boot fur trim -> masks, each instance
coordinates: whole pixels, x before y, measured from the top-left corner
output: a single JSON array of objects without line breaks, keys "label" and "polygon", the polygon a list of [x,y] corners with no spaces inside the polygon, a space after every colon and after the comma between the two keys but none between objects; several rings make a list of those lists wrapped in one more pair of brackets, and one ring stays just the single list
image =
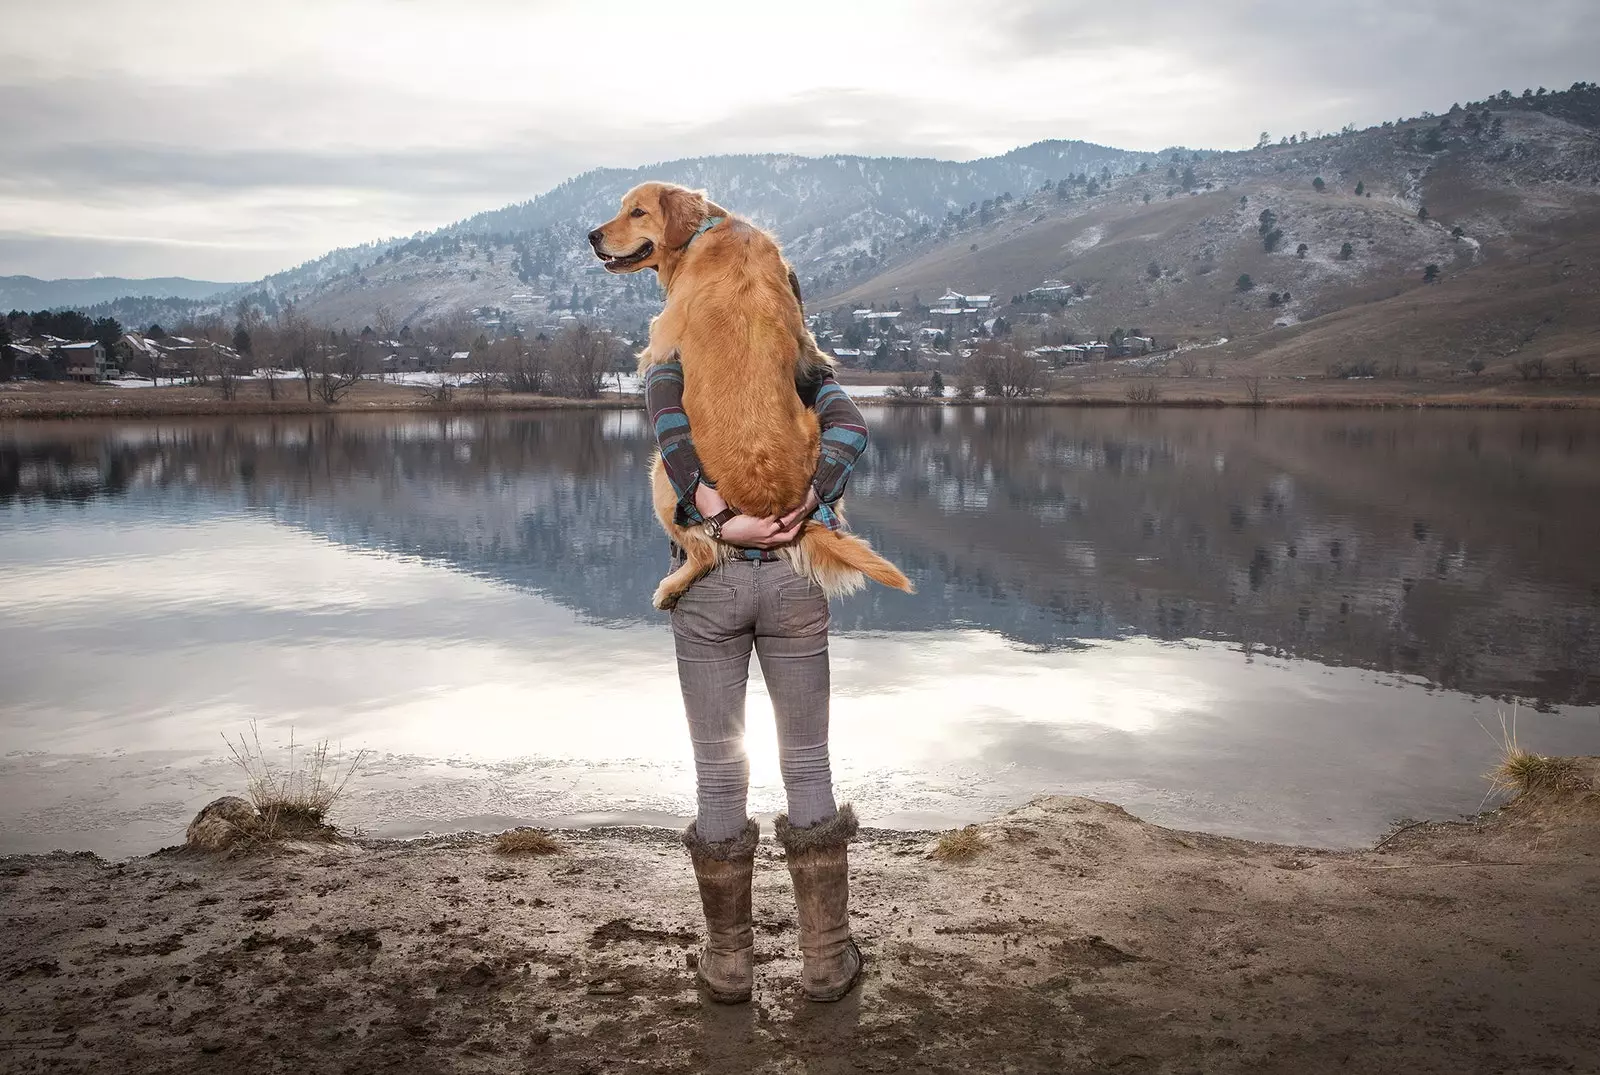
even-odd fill
[{"label": "boot fur trim", "polygon": [[775,823],[777,838],[788,853],[793,854],[844,847],[857,832],[859,825],[852,805],[846,804],[839,807],[835,817],[804,829],[793,828],[786,814],[777,815]]},{"label": "boot fur trim", "polygon": [[682,842],[694,858],[714,859],[720,861],[736,861],[752,859],[759,843],[760,829],[757,821],[749,819],[744,829],[739,835],[724,841],[710,842],[702,840],[698,835],[696,823],[692,821],[682,836]]}]

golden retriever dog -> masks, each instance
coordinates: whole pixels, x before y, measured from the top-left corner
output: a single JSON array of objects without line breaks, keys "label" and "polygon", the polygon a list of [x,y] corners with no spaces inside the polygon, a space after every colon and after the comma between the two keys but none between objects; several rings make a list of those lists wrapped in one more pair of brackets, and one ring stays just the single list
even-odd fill
[{"label": "golden retriever dog", "polygon": [[[700,460],[726,502],[748,516],[778,516],[805,502],[817,461],[820,439],[818,418],[798,397],[795,381],[830,363],[805,326],[791,271],[772,236],[707,200],[703,193],[664,183],[648,182],[625,194],[618,215],[588,236],[596,254],[613,274],[655,269],[666,294],[663,310],[651,323],[648,345],[639,357],[639,371],[677,356],[684,370],[684,405]],[[778,551],[797,573],[815,580],[829,597],[856,592],[867,578],[910,593],[913,587],[904,575],[860,538],[808,520],[795,540]],[[697,578],[737,550],[713,540],[699,527],[681,528],[672,523],[677,498],[657,455],[652,467],[652,502],[662,526],[685,553],[687,561],[661,581],[652,599],[656,608],[670,609]]]}]

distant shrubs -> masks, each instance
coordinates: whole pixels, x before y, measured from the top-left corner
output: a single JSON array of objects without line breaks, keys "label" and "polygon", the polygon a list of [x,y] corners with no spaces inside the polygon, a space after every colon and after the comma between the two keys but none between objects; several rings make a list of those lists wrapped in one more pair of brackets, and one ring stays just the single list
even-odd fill
[{"label": "distant shrubs", "polygon": [[1423,277],[1424,281],[1431,284],[1437,281],[1440,275],[1440,267],[1434,263],[1430,263],[1425,267]]},{"label": "distant shrubs", "polygon": [[1347,241],[1342,244],[1339,256],[1339,259],[1345,261],[1351,260],[1354,252],[1354,248],[1352,243]]},{"label": "distant shrubs", "polygon": [[1126,390],[1126,397],[1131,404],[1138,405],[1153,405],[1159,402],[1161,397],[1158,384],[1153,383],[1144,383],[1131,386]]},{"label": "distant shrubs", "polygon": [[1253,289],[1255,285],[1250,275],[1247,273],[1239,276],[1236,282],[1236,289],[1240,292],[1247,292]]},{"label": "distant shrubs", "polygon": [[1312,185],[1319,194],[1325,191],[1326,184],[1322,177],[1319,176],[1314,178]]},{"label": "distant shrubs", "polygon": [[1303,260],[1307,255],[1309,251],[1309,246],[1305,243],[1301,243],[1297,248],[1297,257]]},{"label": "distant shrubs", "polygon": [[1364,181],[1358,181],[1354,192],[1358,197],[1364,195],[1365,192]]},{"label": "distant shrubs", "polygon": [[1375,360],[1359,360],[1347,363],[1333,363],[1328,366],[1326,372],[1329,379],[1347,379],[1374,378],[1378,376],[1379,369]]}]

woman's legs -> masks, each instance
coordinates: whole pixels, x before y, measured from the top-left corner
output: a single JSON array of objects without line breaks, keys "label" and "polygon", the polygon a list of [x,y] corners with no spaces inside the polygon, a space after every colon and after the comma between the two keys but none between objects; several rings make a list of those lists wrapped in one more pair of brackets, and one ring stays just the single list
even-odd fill
[{"label": "woman's legs", "polygon": [[755,624],[755,646],[775,715],[780,767],[788,802],[788,822],[796,828],[807,828],[833,818],[837,812],[832,786],[829,750],[830,673],[828,651],[829,616],[826,595],[813,583],[796,575],[785,563],[760,564],[760,611]]},{"label": "woman's legs", "polygon": [[830,680],[827,637],[829,614],[826,596],[814,582],[797,576],[785,563],[762,564],[760,615],[757,619],[755,644],[776,716],[780,761],[790,811],[774,820],[794,887],[802,961],[802,990],[814,1001],[835,1001],[848,994],[860,977],[864,959],[851,934],[848,910],[848,844],[858,828],[853,809],[835,807],[828,750]]},{"label": "woman's legs", "polygon": [[744,745],[746,693],[750,653],[753,645],[756,605],[752,563],[729,562],[691,586],[671,613],[680,682],[692,744],[697,778],[697,834],[707,844],[739,838],[747,826],[748,763]]}]

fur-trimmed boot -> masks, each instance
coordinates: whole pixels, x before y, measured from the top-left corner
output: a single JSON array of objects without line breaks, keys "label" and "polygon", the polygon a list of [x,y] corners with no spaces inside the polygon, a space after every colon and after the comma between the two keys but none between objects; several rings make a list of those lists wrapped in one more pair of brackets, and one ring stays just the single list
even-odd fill
[{"label": "fur-trimmed boot", "polygon": [[691,823],[682,838],[693,863],[707,926],[707,941],[699,954],[697,974],[713,1001],[726,1004],[744,1003],[751,999],[754,974],[753,930],[751,894],[754,857],[759,841],[759,824],[750,819],[742,832],[732,839],[713,843],[700,840],[695,823]]},{"label": "fur-trimmed boot", "polygon": [[802,988],[811,1000],[826,1002],[839,1000],[850,991],[860,976],[864,958],[851,936],[848,911],[848,843],[859,827],[851,805],[841,806],[834,818],[805,829],[792,828],[786,815],[779,815],[774,823],[779,841],[783,844],[795,892],[802,956]]}]

